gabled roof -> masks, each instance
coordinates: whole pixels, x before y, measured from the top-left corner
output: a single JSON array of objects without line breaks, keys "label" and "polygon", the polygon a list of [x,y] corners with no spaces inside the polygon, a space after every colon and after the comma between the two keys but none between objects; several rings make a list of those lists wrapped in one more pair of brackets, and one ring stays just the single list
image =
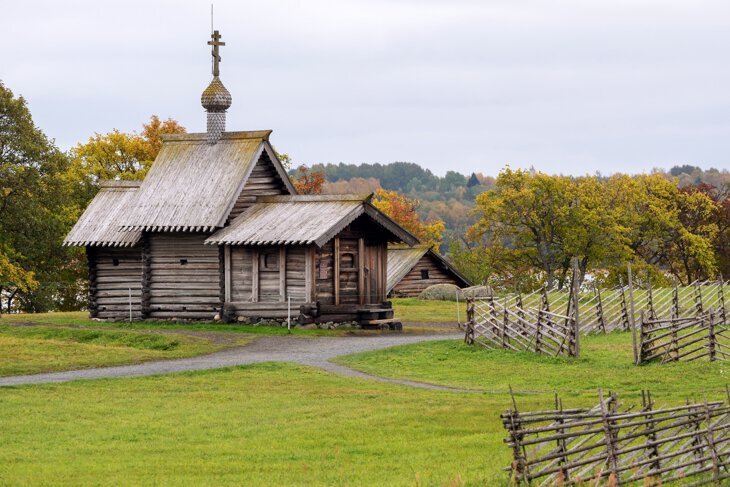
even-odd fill
[{"label": "gabled roof", "polygon": [[431,246],[425,245],[412,247],[407,247],[399,245],[389,245],[388,250],[387,275],[387,294],[405,277],[424,256],[428,256],[433,258],[441,265],[443,269],[451,273],[466,286],[472,286],[471,282],[465,277],[440,255],[433,251]]},{"label": "gabled roof", "polygon": [[371,195],[350,196],[336,195],[320,195],[316,196],[294,195],[259,197],[257,202],[240,215],[227,227],[217,232],[205,241],[209,244],[246,245],[307,244],[315,244],[320,247],[332,238],[361,215],[367,215],[387,231],[393,239],[413,246],[419,242],[416,238],[370,204]]},{"label": "gabled roof", "polygon": [[122,230],[117,223],[121,216],[126,212],[130,202],[134,197],[140,185],[141,181],[106,181],[101,183],[100,190],[64,240],[63,244],[69,246],[84,246],[88,245],[103,246],[133,246],[140,240],[141,232],[137,231],[127,232]]},{"label": "gabled roof", "polygon": [[240,192],[263,151],[267,152],[282,180],[291,193],[296,192],[268,142],[271,131],[255,131],[251,132],[226,132],[216,144],[207,143],[207,134],[177,134],[163,136],[163,146],[127,210],[116,222],[124,229],[130,230],[181,231],[210,231],[223,226]]}]

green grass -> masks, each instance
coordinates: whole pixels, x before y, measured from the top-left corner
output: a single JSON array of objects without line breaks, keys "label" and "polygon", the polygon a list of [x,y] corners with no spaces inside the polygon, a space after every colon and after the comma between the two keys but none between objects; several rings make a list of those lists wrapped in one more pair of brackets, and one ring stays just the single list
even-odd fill
[{"label": "green grass", "polygon": [[[392,301],[396,319],[406,322],[444,323],[457,324],[457,304],[453,301],[427,300],[422,300],[415,298],[393,298]],[[459,302],[459,315],[462,322],[466,321],[466,308],[465,303]]]},{"label": "green grass", "polygon": [[[265,335],[285,335],[290,333],[286,327],[236,324],[226,324],[218,322],[139,321],[135,322],[122,321],[118,322],[91,320],[88,316],[88,312],[80,311],[78,312],[58,312],[31,314],[0,315],[0,324],[4,323],[21,324],[26,323],[56,325],[71,325],[81,327],[101,328],[131,330],[177,330],[230,333]],[[304,329],[292,327],[291,334],[301,335],[328,336],[343,334],[345,330]]]},{"label": "green grass", "polygon": [[85,381],[65,384],[0,388],[0,484],[128,485],[151,484],[175,485],[500,485],[505,478],[499,467],[508,464],[510,451],[501,444],[502,433],[493,414],[505,406],[505,398],[419,390],[336,376],[306,367],[271,363],[228,369],[133,379]]},{"label": "green grass", "polygon": [[515,390],[544,393],[558,392],[563,396],[595,397],[597,388],[616,391],[624,398],[638,398],[642,389],[649,389],[658,401],[676,402],[688,398],[703,398],[705,391],[713,398],[724,396],[724,387],[730,380],[730,365],[724,362],[698,361],[638,366],[632,365],[632,339],[630,333],[617,333],[608,335],[582,338],[580,359],[555,358],[529,353],[518,353],[501,350],[488,350],[476,345],[472,346],[453,340],[421,343],[337,358],[337,362],[375,375],[423,381],[445,385],[505,392],[511,384]]},{"label": "green grass", "polygon": [[[201,338],[172,334],[146,333],[131,331],[97,330],[51,326],[15,326],[2,324],[0,328],[0,347],[3,359],[0,363],[0,376],[28,374],[104,366],[120,365],[155,360],[187,357],[217,351],[224,347]],[[243,339],[236,344],[244,344]]]}]

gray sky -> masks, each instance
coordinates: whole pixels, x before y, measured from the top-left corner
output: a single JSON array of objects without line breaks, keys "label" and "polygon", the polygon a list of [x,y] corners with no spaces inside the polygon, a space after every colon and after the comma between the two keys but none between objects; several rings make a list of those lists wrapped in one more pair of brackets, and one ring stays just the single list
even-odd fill
[{"label": "gray sky", "polygon": [[[693,0],[473,1],[217,1],[215,23],[227,45],[222,48],[221,79],[234,96],[227,123],[228,130],[273,129],[272,142],[299,163],[415,161],[441,175],[448,169],[496,175],[504,165],[575,174],[622,171],[637,172],[684,163],[730,169],[730,2]],[[210,80],[210,1],[1,1],[0,78],[13,91],[26,97],[37,124],[65,150],[96,132],[138,130],[152,113],[175,118],[191,131],[203,131],[206,123],[199,96]]]}]

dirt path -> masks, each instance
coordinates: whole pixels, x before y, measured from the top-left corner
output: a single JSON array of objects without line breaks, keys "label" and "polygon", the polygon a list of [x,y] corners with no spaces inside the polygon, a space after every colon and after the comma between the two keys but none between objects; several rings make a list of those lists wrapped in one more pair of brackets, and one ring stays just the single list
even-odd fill
[{"label": "dirt path", "polygon": [[363,336],[327,337],[261,336],[246,346],[231,348],[217,353],[182,359],[148,362],[141,364],[20,376],[0,377],[0,386],[45,383],[53,383],[87,379],[133,377],[162,374],[184,371],[209,369],[264,362],[292,362],[321,368],[330,372],[351,377],[358,377],[419,388],[460,392],[483,392],[478,390],[454,388],[419,382],[374,376],[330,362],[330,359],[344,355],[425,341],[463,338],[461,334],[439,334],[404,335],[390,334]]}]

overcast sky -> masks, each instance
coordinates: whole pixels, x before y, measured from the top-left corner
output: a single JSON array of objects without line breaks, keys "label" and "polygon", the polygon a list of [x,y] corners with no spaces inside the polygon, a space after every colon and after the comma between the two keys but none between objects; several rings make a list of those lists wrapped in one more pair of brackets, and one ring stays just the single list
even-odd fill
[{"label": "overcast sky", "polygon": [[[505,164],[557,173],[638,172],[685,163],[730,169],[730,2],[693,0],[471,1],[216,1],[215,24],[223,36],[221,78],[234,97],[227,124],[229,130],[273,129],[272,143],[299,163],[340,162],[348,163],[414,161],[442,175],[447,169],[496,175]],[[152,113],[175,118],[191,131],[204,131],[206,122],[199,95],[210,80],[210,1],[0,1],[0,79],[17,94],[27,98],[36,123],[65,150],[97,132],[137,130]]]}]

